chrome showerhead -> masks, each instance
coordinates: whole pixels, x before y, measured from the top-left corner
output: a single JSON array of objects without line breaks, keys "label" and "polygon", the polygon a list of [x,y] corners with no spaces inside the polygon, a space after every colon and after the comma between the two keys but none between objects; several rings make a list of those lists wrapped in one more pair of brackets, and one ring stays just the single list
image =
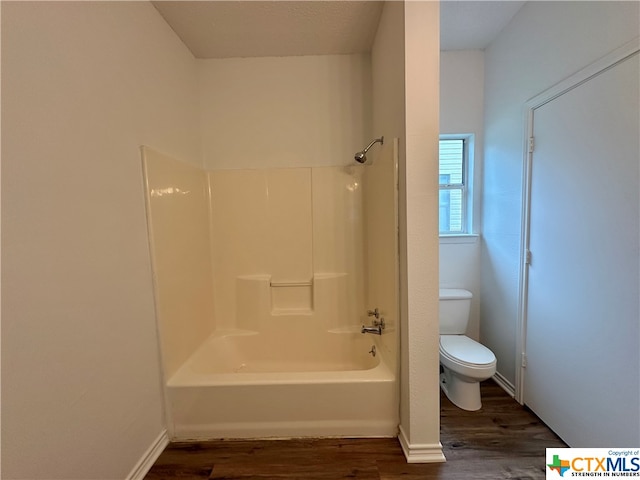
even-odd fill
[{"label": "chrome showerhead", "polygon": [[362,164],[366,163],[367,159],[366,154],[368,151],[374,144],[379,142],[382,146],[384,142],[384,138],[383,136],[379,138],[374,140],[366,147],[361,151],[356,153],[354,157],[355,161]]}]

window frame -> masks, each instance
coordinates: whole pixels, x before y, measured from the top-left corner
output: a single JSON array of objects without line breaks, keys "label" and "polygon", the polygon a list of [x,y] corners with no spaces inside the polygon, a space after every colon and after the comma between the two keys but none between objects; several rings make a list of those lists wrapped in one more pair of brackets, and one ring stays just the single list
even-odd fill
[{"label": "window frame", "polygon": [[[441,140],[458,140],[462,141],[463,148],[462,157],[462,183],[457,183],[439,184],[439,193],[444,190],[457,190],[461,192],[461,231],[455,230],[439,231],[439,236],[444,237],[466,236],[473,235],[472,230],[472,217],[473,207],[472,203],[473,193],[473,166],[474,134],[441,134],[439,137],[439,145]],[[440,170],[440,156],[439,158],[439,172]]]}]

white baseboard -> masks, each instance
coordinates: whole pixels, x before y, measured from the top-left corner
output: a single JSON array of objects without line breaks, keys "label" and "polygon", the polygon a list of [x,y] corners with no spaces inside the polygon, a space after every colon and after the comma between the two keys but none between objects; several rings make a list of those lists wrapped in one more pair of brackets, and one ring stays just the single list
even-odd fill
[{"label": "white baseboard", "polygon": [[411,444],[408,439],[401,425],[400,427],[398,437],[407,462],[408,463],[439,463],[447,461],[442,450],[442,445],[439,441],[437,444]]},{"label": "white baseboard", "polygon": [[142,480],[151,468],[165,448],[169,443],[169,439],[165,428],[154,441],[127,476],[125,480]]},{"label": "white baseboard", "polygon": [[503,376],[500,373],[496,372],[492,378],[503,390],[513,398],[515,397],[515,387]]}]

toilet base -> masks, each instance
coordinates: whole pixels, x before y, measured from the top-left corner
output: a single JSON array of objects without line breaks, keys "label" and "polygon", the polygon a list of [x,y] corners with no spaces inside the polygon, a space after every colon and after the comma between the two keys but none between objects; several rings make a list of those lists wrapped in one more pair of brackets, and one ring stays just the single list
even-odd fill
[{"label": "toilet base", "polygon": [[447,397],[452,403],[463,410],[472,411],[478,411],[482,406],[480,392],[480,381],[469,382],[451,373],[450,369],[443,367],[443,373],[440,374],[440,386]]}]

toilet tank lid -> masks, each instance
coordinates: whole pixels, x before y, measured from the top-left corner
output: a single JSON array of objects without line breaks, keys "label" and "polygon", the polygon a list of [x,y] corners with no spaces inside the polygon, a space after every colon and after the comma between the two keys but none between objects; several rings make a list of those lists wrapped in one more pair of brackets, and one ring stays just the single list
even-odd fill
[{"label": "toilet tank lid", "polygon": [[439,298],[447,300],[468,299],[472,299],[472,294],[470,291],[463,289],[457,289],[441,288],[439,291]]}]

